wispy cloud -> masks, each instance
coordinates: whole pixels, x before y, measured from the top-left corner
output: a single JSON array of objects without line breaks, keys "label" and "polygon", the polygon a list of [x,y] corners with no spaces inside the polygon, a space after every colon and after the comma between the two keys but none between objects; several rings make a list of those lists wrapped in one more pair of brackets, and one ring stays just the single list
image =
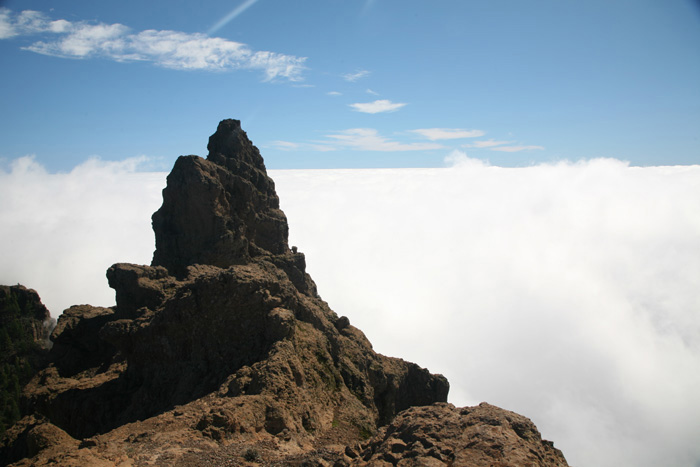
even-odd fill
[{"label": "wispy cloud", "polygon": [[284,151],[308,151],[327,152],[334,151],[338,148],[329,144],[319,143],[301,143],[278,140],[270,143],[270,146],[276,149]]},{"label": "wispy cloud", "polygon": [[389,100],[375,100],[377,101],[366,103],[355,103],[350,105],[353,109],[360,112],[373,114],[387,112],[392,112],[397,110],[408,104],[404,103],[394,103]]},{"label": "wispy cloud", "polygon": [[369,94],[377,96],[380,94],[376,92],[371,89],[367,88],[369,89],[366,89],[366,93]]},{"label": "wispy cloud", "polygon": [[326,152],[340,150],[376,151],[383,152],[414,151],[444,149],[443,145],[436,143],[420,143],[412,142],[408,143],[397,141],[381,135],[376,129],[368,128],[353,128],[326,135],[325,139],[307,142],[273,141],[270,146],[282,151],[311,151]]},{"label": "wispy cloud", "polygon": [[483,136],[484,132],[480,130],[472,130],[449,128],[428,128],[426,129],[421,129],[411,130],[411,132],[421,135],[432,141],[438,140],[470,138]]},{"label": "wispy cloud", "polygon": [[251,6],[259,0],[247,0],[235,8],[223,18],[210,28],[207,34],[212,35],[231,21],[241,14]]},{"label": "wispy cloud", "polygon": [[516,152],[534,150],[541,150],[546,149],[542,146],[534,145],[524,145],[520,146],[500,146],[492,147],[489,149],[493,151],[508,152]]},{"label": "wispy cloud", "polygon": [[51,21],[42,13],[35,11],[27,10],[17,14],[13,14],[11,10],[4,8],[0,8],[0,40],[22,35],[50,32],[58,33],[63,32],[70,26],[70,22],[63,20]]},{"label": "wispy cloud", "polygon": [[273,141],[271,144],[274,146],[279,149],[286,150],[294,150],[299,149],[300,145],[299,143],[290,142],[286,141],[282,141],[278,140],[279,141]]},{"label": "wispy cloud", "polygon": [[350,82],[354,82],[358,80],[366,77],[370,75],[371,73],[370,71],[366,70],[360,70],[358,71],[353,73],[349,73],[342,75],[345,80]]},{"label": "wispy cloud", "polygon": [[401,151],[432,150],[444,148],[442,145],[434,143],[405,143],[394,141],[380,135],[376,129],[364,128],[356,128],[342,131],[338,133],[326,135],[337,144],[345,148],[369,151],[380,151],[384,152]]},{"label": "wispy cloud", "polygon": [[512,143],[512,141],[496,141],[492,139],[481,141],[475,141],[471,143],[463,145],[463,147],[478,148],[491,148],[491,147],[504,145]]},{"label": "wispy cloud", "polygon": [[333,96],[338,96],[342,95],[342,93],[337,91],[331,91],[326,93],[328,94],[326,95]]},{"label": "wispy cloud", "polygon": [[128,27],[118,23],[113,24],[77,22],[62,20],[52,21],[41,12],[27,11],[14,15],[8,9],[0,12],[0,38],[41,34],[46,37],[23,48],[37,53],[66,58],[105,58],[121,62],[130,61],[148,61],[165,68],[184,70],[229,71],[242,69],[263,71],[266,81],[282,78],[292,81],[300,81],[306,58],[266,51],[254,51],[248,45],[220,38],[213,38],[201,33],[189,33],[166,30],[150,30],[134,33]]}]

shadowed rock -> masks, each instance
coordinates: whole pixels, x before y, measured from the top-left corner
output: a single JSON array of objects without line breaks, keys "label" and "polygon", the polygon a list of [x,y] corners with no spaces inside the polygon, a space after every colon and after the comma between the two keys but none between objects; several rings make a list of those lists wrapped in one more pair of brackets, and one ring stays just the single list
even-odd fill
[{"label": "shadowed rock", "polygon": [[152,217],[156,240],[156,248],[152,262],[152,266],[163,266],[176,276],[183,276],[186,267],[193,264],[208,264],[224,268],[236,264],[242,264],[257,256],[284,253],[288,250],[288,228],[285,215],[279,208],[279,200],[275,192],[274,182],[267,175],[263,160],[258,150],[250,141],[237,120],[224,120],[219,125],[216,133],[209,138],[209,155],[206,160],[196,156],[182,156],[176,162],[163,193],[163,205]]}]

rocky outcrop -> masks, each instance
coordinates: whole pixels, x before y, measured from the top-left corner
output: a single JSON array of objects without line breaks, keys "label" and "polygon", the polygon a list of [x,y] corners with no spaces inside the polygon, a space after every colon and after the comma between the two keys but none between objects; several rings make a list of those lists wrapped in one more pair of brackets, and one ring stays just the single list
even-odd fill
[{"label": "rocky outcrop", "polygon": [[282,254],[288,250],[287,240],[288,228],[285,215],[280,209],[273,181],[267,175],[263,160],[258,150],[250,141],[237,120],[224,120],[219,125],[215,134],[210,137],[208,146],[209,154],[206,160],[195,156],[180,157],[168,177],[168,183],[163,192],[163,206],[152,216],[156,240],[156,246],[152,266],[163,266],[176,275],[183,276],[186,266],[194,264],[207,264],[225,268],[235,264],[245,264],[250,258],[263,255]]},{"label": "rocky outcrop", "polygon": [[27,288],[21,285],[13,286],[0,286],[0,328],[7,332],[16,332],[9,327],[20,327],[23,335],[27,335],[30,340],[39,344],[49,343],[49,335],[55,323],[46,307],[42,303],[38,294],[35,290]]},{"label": "rocky outcrop", "polygon": [[[75,306],[63,313],[52,335],[51,363],[28,383],[23,394],[27,415],[10,430],[0,451],[0,462],[15,462],[19,465],[119,465],[344,465],[392,461],[384,454],[385,430],[361,447],[358,443],[368,439],[408,408],[446,402],[449,386],[446,379],[409,362],[375,353],[363,333],[345,317],[338,317],[318,295],[313,281],[306,272],[304,254],[288,248],[286,220],[261,156],[235,120],[224,120],[210,139],[208,159],[185,155],[177,160],[163,192],[163,206],[152,216],[157,246],[151,266],[116,263],[106,271],[109,283],[116,293],[116,307]],[[456,427],[466,415],[452,408],[449,416]],[[432,418],[409,415],[419,425]],[[446,441],[454,452],[461,444]],[[454,438],[457,427],[443,435]]]},{"label": "rocky outcrop", "polygon": [[41,301],[37,292],[20,285],[13,286],[0,286],[0,438],[5,432],[6,428],[14,424],[21,417],[21,408],[20,389],[33,377],[37,370],[45,365],[50,344],[49,335],[55,323],[48,311]]},{"label": "rocky outcrop", "polygon": [[413,407],[399,414],[389,425],[382,428],[376,436],[360,447],[360,452],[350,451],[355,465],[392,466],[428,466],[441,467],[451,465],[477,467],[490,467],[496,465],[504,467],[541,466],[563,467],[568,465],[562,453],[550,442],[544,441],[534,424],[527,418],[485,403],[475,407],[455,408],[452,404],[439,403],[426,407]]}]

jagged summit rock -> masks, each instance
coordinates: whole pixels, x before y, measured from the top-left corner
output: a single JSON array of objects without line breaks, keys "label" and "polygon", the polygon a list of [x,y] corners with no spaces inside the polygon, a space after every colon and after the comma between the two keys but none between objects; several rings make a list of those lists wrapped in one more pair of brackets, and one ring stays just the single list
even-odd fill
[{"label": "jagged summit rock", "polygon": [[233,119],[225,119],[220,122],[215,133],[210,136],[207,148],[209,152],[207,159],[215,163],[222,165],[227,165],[227,161],[235,161],[247,164],[251,167],[261,171],[266,175],[266,171],[263,159],[259,151],[248,138],[246,133],[242,130],[240,121]]},{"label": "jagged summit rock", "polygon": [[175,275],[182,277],[186,272],[186,267],[195,264],[207,264],[224,268],[236,264],[244,264],[254,257],[281,254],[288,251],[288,227],[286,217],[280,209],[274,183],[267,175],[263,158],[242,129],[238,120],[228,119],[220,123],[215,134],[210,137],[208,146],[209,154],[206,160],[196,156],[182,156],[176,162],[163,193],[163,205],[152,217],[156,241],[156,248],[152,262],[152,266],[163,266]]},{"label": "jagged summit rock", "polygon": [[[253,146],[237,120],[224,120],[209,141],[209,157],[181,156],[176,162],[163,191],[163,205],[153,216],[156,245],[152,266],[117,263],[107,270],[107,279],[116,293],[116,307],[73,306],[62,314],[53,333],[49,362],[26,386],[22,394],[24,417],[10,429],[0,445],[0,464],[33,465],[152,465],[162,466],[255,465],[453,465],[463,440],[452,440],[466,413],[445,404],[424,412],[402,412],[409,408],[447,402],[448,380],[410,362],[377,354],[363,333],[345,317],[338,317],[319,296],[301,253],[287,246],[287,222],[259,151]],[[531,465],[564,466],[566,462],[527,426],[527,449],[553,454],[556,464],[545,457]],[[494,444],[486,449],[500,465],[513,465]],[[504,414],[504,436],[518,444],[511,418]],[[451,420],[447,430],[433,429],[443,416]],[[492,432],[494,424],[486,420],[483,432]],[[395,419],[401,424],[380,430]]]}]

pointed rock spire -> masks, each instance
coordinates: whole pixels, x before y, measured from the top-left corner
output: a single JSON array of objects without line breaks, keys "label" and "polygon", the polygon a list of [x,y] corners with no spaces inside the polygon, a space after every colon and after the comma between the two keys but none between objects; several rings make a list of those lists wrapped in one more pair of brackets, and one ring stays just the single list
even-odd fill
[{"label": "pointed rock spire", "polygon": [[272,179],[268,177],[262,156],[243,131],[238,120],[228,119],[220,122],[216,132],[209,138],[209,154],[206,160],[196,156],[181,156],[176,162],[163,191],[163,206],[151,217],[157,245],[151,265],[164,267],[177,276],[184,276],[187,265],[206,264],[221,267],[247,263],[252,257],[282,254],[288,251],[288,227],[285,215],[279,208],[279,202]]}]

